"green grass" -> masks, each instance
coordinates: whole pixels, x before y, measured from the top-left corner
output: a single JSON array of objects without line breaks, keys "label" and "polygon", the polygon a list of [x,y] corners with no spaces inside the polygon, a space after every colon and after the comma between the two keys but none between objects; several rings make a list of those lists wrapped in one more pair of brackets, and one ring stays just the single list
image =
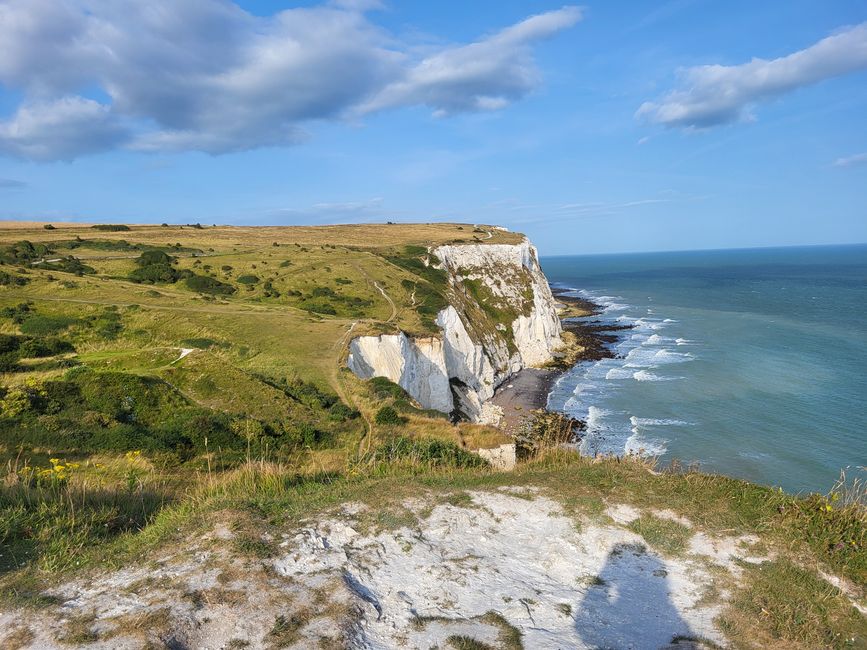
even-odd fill
[{"label": "green grass", "polygon": [[690,528],[676,521],[647,514],[645,514],[628,524],[629,529],[642,536],[651,547],[666,554],[675,555],[683,553],[693,532]]},{"label": "green grass", "polygon": [[497,650],[493,646],[464,635],[451,635],[446,640],[449,647],[458,650]]},{"label": "green grass", "polygon": [[[448,301],[473,318],[475,336],[505,336],[496,328],[526,308],[527,295],[507,304],[472,279],[455,288],[430,257],[429,246],[485,236],[468,226],[442,225],[254,229],[134,226],[124,231],[103,231],[96,240],[88,228],[55,223],[55,229],[0,227],[1,284],[0,330],[14,355],[0,391],[0,461],[10,463],[0,489],[0,600],[18,606],[51,604],[42,589],[89,569],[118,567],[210,531],[217,513],[253,523],[240,532],[233,550],[242,557],[264,558],[274,550],[255,531],[279,527],[282,533],[347,501],[371,505],[371,528],[412,527],[418,523],[403,501],[423,495],[468,507],[468,491],[513,486],[535,487],[560,502],[579,526],[584,516],[599,517],[608,503],[629,503],[642,511],[673,510],[710,535],[755,534],[780,560],[743,568],[746,580],[723,619],[733,640],[788,646],[843,647],[841,639],[862,633],[844,598],[812,571],[817,565],[864,590],[867,568],[864,507],[831,495],[800,498],[738,480],[692,472],[651,472],[638,461],[591,460],[545,452],[508,474],[496,473],[468,449],[496,434],[486,428],[458,425],[415,408],[402,388],[383,379],[363,383],[340,367],[346,333],[355,321],[354,333],[431,332],[436,314]],[[631,526],[652,548],[667,554],[683,554],[689,531],[677,523],[646,514]],[[25,465],[47,471],[51,458],[80,465],[56,482],[18,471]],[[167,280],[154,273],[158,287],[129,281],[136,269],[162,265],[173,271]],[[521,648],[518,630],[493,622],[501,631],[498,646]],[[293,638],[300,623],[285,619],[275,630],[271,643]],[[400,419],[388,418],[361,444],[369,422],[386,406]],[[494,230],[489,243],[516,243],[520,236]],[[34,268],[31,263],[49,255],[66,260],[52,268]],[[35,359],[18,353],[27,343],[50,355]],[[144,454],[131,462],[122,453],[142,449]],[[179,347],[196,349],[179,361]],[[380,288],[395,302],[396,314],[381,293]]]},{"label": "green grass", "polygon": [[[797,565],[787,559],[782,558],[752,566],[745,566],[747,586],[735,592],[730,611],[723,616],[722,623],[724,629],[742,642],[751,644],[790,643],[790,647],[839,648],[863,647],[867,642],[867,619],[851,605],[841,592],[810,570]],[[753,622],[761,621],[762,636],[756,639]]]}]

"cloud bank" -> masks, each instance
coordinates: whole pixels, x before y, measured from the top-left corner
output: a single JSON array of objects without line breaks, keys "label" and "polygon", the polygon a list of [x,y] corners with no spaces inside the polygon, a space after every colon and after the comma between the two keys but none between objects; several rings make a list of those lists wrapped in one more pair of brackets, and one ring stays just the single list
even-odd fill
[{"label": "cloud bank", "polygon": [[374,0],[338,0],[315,7],[289,9],[264,18],[249,14],[228,0],[151,0],[145,3],[116,0],[7,0],[0,5],[0,85],[22,93],[23,99],[12,115],[0,119],[0,154],[41,161],[64,160],[121,147],[146,151],[200,151],[215,154],[294,144],[305,138],[305,124],[315,120],[342,120],[396,107],[427,106],[438,116],[502,109],[538,87],[541,75],[533,60],[532,45],[576,24],[582,18],[578,8],[568,7],[536,15],[475,42],[444,47],[421,54],[372,22],[366,13],[380,5]]},{"label": "cloud bank", "polygon": [[748,63],[733,66],[707,65],[693,67],[680,71],[681,87],[670,92],[657,102],[644,102],[635,115],[640,119],[670,127],[705,128],[752,118],[750,110],[753,105],[770,100],[792,91],[827,79],[867,68],[867,23],[861,23],[825,38],[807,48],[773,60],[754,59]]}]

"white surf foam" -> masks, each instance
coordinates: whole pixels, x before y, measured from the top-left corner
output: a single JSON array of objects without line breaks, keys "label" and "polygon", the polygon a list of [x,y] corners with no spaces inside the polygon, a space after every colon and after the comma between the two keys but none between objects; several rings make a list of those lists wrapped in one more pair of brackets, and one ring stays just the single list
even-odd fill
[{"label": "white surf foam", "polygon": [[638,381],[645,382],[657,382],[672,381],[684,378],[682,377],[669,377],[657,375],[645,370],[640,370],[632,374],[632,378]]},{"label": "white surf foam", "polygon": [[693,423],[681,420],[671,419],[639,418],[635,416],[630,416],[630,422],[633,428],[644,428],[658,426],[692,426]]}]

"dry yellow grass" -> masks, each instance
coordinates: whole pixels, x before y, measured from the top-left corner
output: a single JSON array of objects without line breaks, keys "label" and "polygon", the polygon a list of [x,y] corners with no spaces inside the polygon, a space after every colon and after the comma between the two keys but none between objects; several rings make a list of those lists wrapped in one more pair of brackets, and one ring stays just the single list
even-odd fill
[{"label": "dry yellow grass", "polygon": [[375,248],[407,244],[424,245],[440,244],[459,239],[470,241],[476,238],[485,243],[518,243],[524,236],[479,224],[477,233],[475,224],[439,223],[415,224],[357,224],[314,226],[206,226],[200,229],[189,226],[129,225],[130,231],[111,232],[94,230],[90,224],[53,222],[54,230],[44,230],[45,222],[26,222],[0,221],[0,243],[29,239],[44,241],[58,241],[74,237],[124,240],[134,243],[180,243],[185,246],[219,248],[225,250],[248,248],[259,249],[273,244],[332,245]]}]

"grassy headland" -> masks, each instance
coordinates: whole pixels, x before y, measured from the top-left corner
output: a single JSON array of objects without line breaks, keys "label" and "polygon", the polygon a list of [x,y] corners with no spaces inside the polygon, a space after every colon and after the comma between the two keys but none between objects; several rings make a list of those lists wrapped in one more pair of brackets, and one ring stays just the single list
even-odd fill
[{"label": "grassy headland", "polygon": [[[255,565],[276,554],[275,540],[348,502],[371,506],[365,522],[373,529],[422,525],[405,504],[414,498],[463,503],[466,491],[530,486],[558,502],[579,524],[604,518],[607,506],[626,503],[642,514],[628,526],[661,554],[683,554],[688,537],[681,525],[653,513],[672,511],[706,535],[753,535],[761,562],[743,565],[741,578],[720,577],[720,628],[736,646],[856,647],[867,642],[864,619],[852,603],[865,604],[867,524],[862,493],[840,487],[827,495],[799,497],[741,481],[674,468],[660,473],[641,461],[592,460],[539,448],[513,473],[496,473],[468,449],[502,443],[504,434],[488,427],[451,423],[440,414],[418,409],[402,389],[385,380],[360,381],[342,367],[347,341],[355,334],[379,332],[431,333],[433,317],[446,301],[443,275],[424,263],[428,246],[451,242],[516,243],[521,236],[488,227],[452,224],[260,228],[182,226],[122,226],[97,229],[82,225],[5,224],[0,229],[0,460],[6,466],[0,490],[0,612],[58,606],[50,589],[60,583],[185,549],[188,540],[213,533],[215,522],[231,524],[233,556]],[[302,621],[274,620],[274,638],[289,638]],[[99,633],[82,623],[82,642]]]}]

